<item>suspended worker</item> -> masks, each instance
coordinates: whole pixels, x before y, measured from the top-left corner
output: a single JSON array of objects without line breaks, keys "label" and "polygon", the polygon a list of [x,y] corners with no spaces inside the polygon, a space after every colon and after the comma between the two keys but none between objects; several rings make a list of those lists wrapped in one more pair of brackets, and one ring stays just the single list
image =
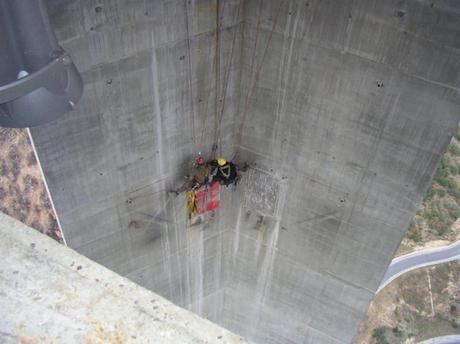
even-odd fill
[{"label": "suspended worker", "polygon": [[211,170],[211,167],[206,164],[206,160],[203,156],[199,155],[196,159],[190,175],[185,176],[186,180],[178,189],[172,191],[177,195],[182,192],[185,191],[195,190],[207,183],[208,177]]},{"label": "suspended worker", "polygon": [[212,160],[207,164],[211,167],[211,171],[209,175],[208,182],[210,184],[217,180],[221,185],[227,186],[231,184],[236,184],[238,177],[238,173],[237,166],[231,162],[227,162],[222,156],[216,160]]}]

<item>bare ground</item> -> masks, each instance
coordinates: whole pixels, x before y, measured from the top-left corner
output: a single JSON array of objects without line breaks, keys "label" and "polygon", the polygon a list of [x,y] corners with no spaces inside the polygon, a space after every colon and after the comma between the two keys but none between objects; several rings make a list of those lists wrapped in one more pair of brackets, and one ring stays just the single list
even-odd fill
[{"label": "bare ground", "polygon": [[378,294],[370,305],[366,316],[361,323],[359,332],[354,339],[353,344],[395,344],[400,343],[409,344],[437,336],[460,334],[460,261],[427,268],[422,268],[408,273],[400,277],[391,283]]},{"label": "bare ground", "polygon": [[26,130],[22,129],[0,128],[0,211],[5,213],[49,236],[61,243],[63,242],[62,235],[60,230],[45,187],[40,170],[38,165]]}]

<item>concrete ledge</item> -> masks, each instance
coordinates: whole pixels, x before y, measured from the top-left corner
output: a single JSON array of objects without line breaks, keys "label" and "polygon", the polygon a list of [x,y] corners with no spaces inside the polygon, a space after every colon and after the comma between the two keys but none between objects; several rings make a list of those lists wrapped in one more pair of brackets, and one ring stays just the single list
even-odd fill
[{"label": "concrete ledge", "polygon": [[5,343],[27,342],[102,343],[248,343],[247,341],[222,328],[183,309],[120,276],[4,214],[0,212],[0,308],[3,314],[0,320],[0,342]]}]

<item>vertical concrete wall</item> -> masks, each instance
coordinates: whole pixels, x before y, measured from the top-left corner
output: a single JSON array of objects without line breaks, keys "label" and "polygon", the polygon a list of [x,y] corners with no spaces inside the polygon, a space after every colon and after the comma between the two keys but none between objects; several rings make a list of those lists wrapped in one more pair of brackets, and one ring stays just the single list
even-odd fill
[{"label": "vertical concrete wall", "polygon": [[[306,1],[284,0],[220,1],[219,10],[216,1],[75,1],[49,0],[50,16],[62,45],[71,53],[84,76],[86,92],[76,111],[55,122],[31,131],[70,247],[185,307],[259,343],[349,343],[423,194],[459,120],[459,7],[447,1]],[[219,149],[228,157],[250,162],[252,167],[236,192],[224,189],[222,207],[206,225],[193,229],[186,227],[183,196],[171,197],[165,192],[186,173],[193,155],[200,151],[209,154],[215,137],[219,137]],[[220,61],[215,61],[216,41],[220,51]]]},{"label": "vertical concrete wall", "polygon": [[[175,197],[166,193],[181,182],[191,166],[194,156],[199,151],[210,155],[216,132],[220,130],[219,151],[226,148],[232,140],[234,118],[237,112],[239,93],[239,72],[241,44],[239,1],[227,1],[219,7],[219,39],[216,47],[217,6],[213,1],[58,1],[47,1],[52,24],[62,45],[71,52],[85,82],[85,92],[77,110],[48,125],[33,129],[32,133],[69,246],[113,270],[204,316],[218,320],[223,298],[221,280],[225,230],[230,227],[220,215],[204,229],[191,231],[187,228],[184,196]],[[214,57],[219,50],[219,61]]]},{"label": "vertical concrete wall", "polygon": [[459,8],[447,8],[420,1],[364,1],[250,1],[246,3],[243,41],[241,110],[238,125],[240,129],[239,158],[258,164],[246,180],[248,185],[241,193],[242,204],[233,237],[234,243],[229,260],[232,264],[223,313],[225,326],[260,343],[349,343],[422,197],[440,158],[459,120],[459,41],[456,33],[460,23]]}]

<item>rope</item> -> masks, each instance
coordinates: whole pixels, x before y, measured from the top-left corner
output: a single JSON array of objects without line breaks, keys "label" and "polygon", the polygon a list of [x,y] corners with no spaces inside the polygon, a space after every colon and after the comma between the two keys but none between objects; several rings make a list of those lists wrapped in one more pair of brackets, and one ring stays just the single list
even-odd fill
[{"label": "rope", "polygon": [[[224,113],[225,108],[227,91],[228,87],[230,71],[233,59],[234,49],[238,29],[236,27],[233,37],[231,48],[230,58],[229,59],[224,77],[224,89],[222,93],[222,98],[223,96],[221,111],[220,113],[217,131],[217,140],[216,144],[220,147],[219,148],[220,155],[222,155],[221,140],[221,125]],[[240,16],[241,0],[240,1],[238,7],[236,22],[238,24]]]},{"label": "rope", "polygon": [[[210,95],[211,91],[207,92],[205,104],[204,115],[202,126],[201,136],[200,141],[200,148],[203,148],[204,132],[205,134],[206,124],[207,114],[209,101]],[[209,74],[211,80],[214,71],[215,65],[215,63],[214,58],[211,67],[211,71]],[[212,84],[211,83],[211,81],[206,84],[208,85]]]},{"label": "rope", "polygon": [[188,62],[189,74],[188,72],[189,78],[188,78],[190,93],[191,112],[192,116],[192,137],[193,145],[196,152],[197,147],[195,129],[195,120],[194,101],[193,94],[192,71],[191,53],[190,36],[189,26],[188,9],[188,0],[184,0],[186,14],[185,12],[186,22],[187,43],[188,55]]},{"label": "rope", "polygon": [[216,65],[215,74],[215,116],[214,137],[212,150],[213,158],[216,158],[215,153],[216,153],[218,136],[217,138],[218,122],[218,108],[219,96],[220,74],[220,34],[221,26],[220,28],[221,23],[220,18],[220,1],[216,0],[216,33],[215,56]]},{"label": "rope", "polygon": [[[268,40],[263,53],[261,61],[258,67],[254,76],[254,80],[250,88],[250,92],[248,92],[247,96],[244,110],[243,114],[243,118],[239,128],[238,135],[236,142],[241,142],[242,138],[242,134],[247,116],[247,112],[248,108],[249,100],[252,96],[258,81],[261,69],[265,60],[269,45],[270,45],[274,30],[278,21],[281,10],[282,5],[284,4],[286,0],[283,0],[280,4],[274,21],[271,28]],[[232,161],[238,156],[240,146],[238,145],[233,156]],[[259,14],[259,18],[256,30],[256,46],[257,44],[257,35],[259,30],[260,20],[260,11]],[[252,64],[251,68],[251,72],[253,72],[252,67],[254,63],[255,55],[255,51],[254,51]],[[258,4],[260,5],[262,1]]]},{"label": "rope", "polygon": [[[217,60],[219,54],[218,51],[218,37],[217,37],[219,30],[219,0],[216,0],[216,34],[215,55],[211,67],[211,71],[209,74],[211,79],[214,72],[215,78],[216,93],[215,98],[215,110],[214,115],[216,119],[217,116],[217,103],[218,89],[217,91],[218,85],[218,74],[219,72],[217,66],[218,61]],[[205,115],[203,119],[202,129],[200,141],[200,147],[203,147],[204,134],[206,129],[206,123],[209,101],[211,91],[210,89],[208,93],[207,91],[205,106]],[[213,146],[216,146],[215,139],[216,135],[214,135],[214,139]],[[221,16],[224,14],[223,10],[225,7],[222,10]],[[207,83],[210,85],[212,82]],[[215,118],[215,123],[217,121]]]}]

